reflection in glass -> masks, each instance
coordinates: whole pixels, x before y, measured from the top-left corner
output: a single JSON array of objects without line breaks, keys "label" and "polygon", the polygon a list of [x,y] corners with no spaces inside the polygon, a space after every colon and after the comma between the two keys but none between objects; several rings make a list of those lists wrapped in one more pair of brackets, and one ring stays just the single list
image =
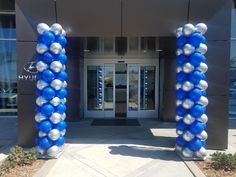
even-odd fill
[{"label": "reflection in glass", "polygon": [[236,45],[236,41],[231,41],[231,50],[230,65],[229,80],[230,78],[229,85],[229,113],[231,117],[235,118],[236,114],[236,49],[235,51]]},{"label": "reflection in glass", "polygon": [[113,102],[113,67],[111,66],[105,66],[104,69],[104,110],[113,110],[114,107]]},{"label": "reflection in glass", "polygon": [[87,37],[87,48],[86,49],[91,52],[98,52],[99,50],[99,37]]},{"label": "reflection in glass", "polygon": [[141,66],[140,69],[140,110],[154,110],[155,108],[155,66]]},{"label": "reflection in glass", "polygon": [[141,37],[141,50],[145,52],[152,52],[156,50],[156,38],[154,37]]},{"label": "reflection in glass", "polygon": [[139,47],[139,38],[137,37],[130,37],[129,40],[129,51],[131,51],[129,52],[138,51]]},{"label": "reflection in glass", "polygon": [[129,111],[135,111],[133,110],[137,111],[138,109],[138,66],[129,66],[128,70],[129,74],[129,102],[128,107]]},{"label": "reflection in glass", "polygon": [[104,40],[104,52],[113,52],[113,39],[115,38],[109,37],[105,37]]},{"label": "reflection in glass", "polygon": [[87,96],[87,104],[88,110],[102,110],[103,105],[102,105],[103,87],[103,80],[102,82],[103,74],[103,67],[101,66],[88,66],[87,69],[87,87],[88,91]]}]

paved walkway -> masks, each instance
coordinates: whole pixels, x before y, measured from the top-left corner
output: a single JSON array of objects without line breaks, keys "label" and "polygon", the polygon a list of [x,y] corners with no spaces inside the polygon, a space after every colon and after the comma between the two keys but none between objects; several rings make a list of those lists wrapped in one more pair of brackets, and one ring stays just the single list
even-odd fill
[{"label": "paved walkway", "polygon": [[[176,154],[173,149],[175,140],[175,123],[162,123],[152,120],[140,120],[141,126],[120,126],[112,127],[90,126],[91,120],[87,120],[79,123],[74,123],[69,126],[67,136],[67,143],[65,151],[60,158],[56,160],[52,160],[54,164],[48,168],[44,167],[36,176],[57,177],[98,177],[102,176],[113,177],[133,177],[137,176],[144,177],[189,177],[193,176],[185,164]],[[44,172],[48,171],[46,175]]]}]

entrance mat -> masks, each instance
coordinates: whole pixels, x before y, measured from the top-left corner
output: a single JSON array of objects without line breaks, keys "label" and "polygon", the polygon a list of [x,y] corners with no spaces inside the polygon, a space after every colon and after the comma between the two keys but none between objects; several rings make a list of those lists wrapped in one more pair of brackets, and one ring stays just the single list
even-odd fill
[{"label": "entrance mat", "polygon": [[94,119],[91,124],[91,126],[140,126],[140,124],[138,120],[136,119]]}]

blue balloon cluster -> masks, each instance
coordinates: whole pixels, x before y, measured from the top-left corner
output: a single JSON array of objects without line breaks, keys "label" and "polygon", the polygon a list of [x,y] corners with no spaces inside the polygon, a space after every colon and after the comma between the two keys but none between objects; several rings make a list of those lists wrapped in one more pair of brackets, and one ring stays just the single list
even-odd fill
[{"label": "blue balloon cluster", "polygon": [[208,86],[205,74],[208,68],[206,62],[206,58],[204,55],[207,51],[206,38],[203,36],[207,30],[207,25],[200,23],[195,26],[191,24],[187,24],[182,27],[177,29],[176,34],[177,37],[176,44],[178,48],[176,54],[177,55],[176,62],[177,67],[176,82],[177,80],[176,89],[176,105],[177,103],[176,112],[176,131],[177,135],[176,142],[176,150],[180,151],[184,156],[190,158],[197,157],[203,159],[206,157],[206,149],[204,148],[205,142],[208,136],[205,130],[208,119],[205,113],[208,100],[205,96],[206,96],[206,90]]},{"label": "blue balloon cluster", "polygon": [[36,106],[35,110],[36,112],[35,119],[36,123],[35,126],[38,132],[35,141],[37,145],[37,150],[43,155],[45,155],[49,158],[55,158],[62,152],[64,143],[65,141],[64,136],[66,132],[66,128],[67,126],[65,121],[66,115],[66,104],[67,89],[66,91],[67,83],[66,81],[68,76],[65,70],[65,66],[67,61],[67,57],[64,48],[67,42],[64,29],[62,28],[60,24],[55,23],[50,27],[44,23],[40,23],[37,27],[38,34],[36,50],[37,51],[36,62],[37,60],[36,67],[38,72],[37,75],[36,102]]}]

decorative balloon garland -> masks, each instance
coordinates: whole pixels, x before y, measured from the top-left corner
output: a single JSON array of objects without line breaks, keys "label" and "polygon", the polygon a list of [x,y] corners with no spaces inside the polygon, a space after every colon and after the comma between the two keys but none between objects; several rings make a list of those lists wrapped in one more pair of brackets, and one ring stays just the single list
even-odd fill
[{"label": "decorative balloon garland", "polygon": [[206,39],[203,35],[207,32],[207,27],[204,23],[200,23],[195,26],[191,24],[187,24],[181,27],[176,30],[176,35],[177,37],[176,44],[178,48],[176,52],[177,57],[176,61],[177,67],[176,81],[177,79],[176,90],[176,132],[178,136],[176,139],[176,150],[180,152],[184,157],[189,158],[196,158],[205,159],[206,155],[205,142],[208,136],[207,132],[205,130],[208,119],[207,115],[205,114],[206,108],[208,104],[208,100],[206,97],[206,91],[208,84],[206,81],[206,77],[204,73],[208,70],[208,66],[206,64],[206,57],[203,55],[207,52]]},{"label": "decorative balloon garland", "polygon": [[56,23],[50,27],[44,23],[40,23],[37,27],[38,34],[36,50],[37,51],[36,62],[37,73],[36,106],[35,125],[38,132],[36,139],[37,149],[40,153],[42,157],[53,158],[57,158],[63,150],[65,139],[64,141],[64,136],[66,132],[66,128],[67,126],[65,121],[66,115],[66,105],[65,107],[67,92],[66,88],[67,86],[67,73],[65,72],[67,59],[66,53],[64,48],[67,42],[65,37],[66,35],[65,31],[60,24]]}]

